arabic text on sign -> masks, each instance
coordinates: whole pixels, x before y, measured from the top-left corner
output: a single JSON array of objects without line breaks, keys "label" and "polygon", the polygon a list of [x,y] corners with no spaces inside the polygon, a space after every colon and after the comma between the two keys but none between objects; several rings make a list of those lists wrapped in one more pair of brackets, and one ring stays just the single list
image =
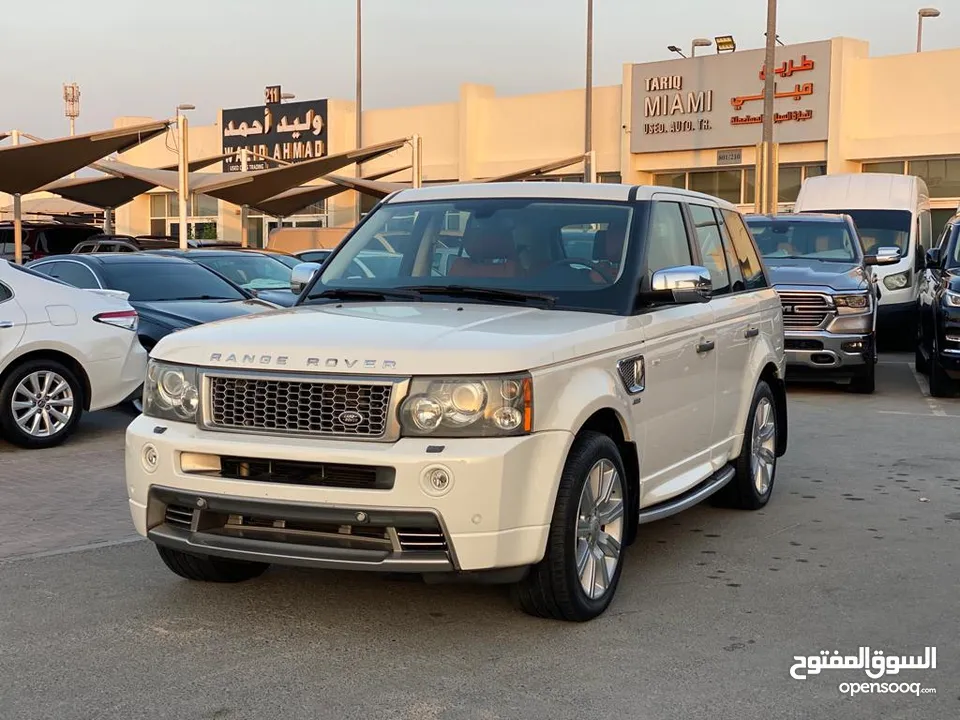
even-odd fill
[{"label": "arabic text on sign", "polygon": [[[798,64],[792,60],[786,61],[779,67],[774,70],[775,75],[786,78],[791,77],[794,73],[813,70],[815,66],[814,61],[809,59],[803,54]],[[759,80],[765,80],[766,76],[766,69],[764,65],[759,72]]]},{"label": "arabic text on sign", "polygon": [[[814,87],[813,83],[801,84],[797,83],[792,91],[776,92],[776,87],[775,85],[774,99],[793,99],[797,101],[801,100],[803,97],[812,95],[814,91]],[[761,101],[765,98],[762,92],[758,94],[743,96],[738,96],[731,98],[731,104],[736,110],[740,110],[745,103],[753,101]]]}]

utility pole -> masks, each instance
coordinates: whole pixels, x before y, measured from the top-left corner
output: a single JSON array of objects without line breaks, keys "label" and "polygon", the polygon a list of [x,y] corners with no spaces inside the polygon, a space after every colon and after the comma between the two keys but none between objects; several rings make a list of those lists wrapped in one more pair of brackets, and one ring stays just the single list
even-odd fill
[{"label": "utility pole", "polygon": [[[63,84],[63,98],[65,106],[65,115],[69,121],[69,133],[71,137],[75,135],[75,121],[80,113],[80,91],[77,83]],[[75,171],[70,177],[76,177]]]},{"label": "utility pole", "polygon": [[[356,145],[358,149],[363,147],[362,140],[362,0],[356,0],[356,39],[355,43],[356,61],[355,73],[356,77],[355,103],[356,125]],[[362,193],[356,192],[356,215],[357,223],[361,219],[363,198]],[[358,161],[356,165],[356,174],[358,178],[362,176],[362,163]]]},{"label": "utility pole", "polygon": [[765,59],[762,143],[763,178],[760,182],[763,193],[763,212],[767,214],[776,214],[777,198],[775,192],[777,171],[773,138],[774,133],[775,67],[777,0],[767,0],[767,22]]},{"label": "utility pole", "polygon": [[584,182],[590,182],[594,171],[593,164],[592,141],[593,61],[593,0],[587,0],[587,27],[586,60],[585,112],[584,177]]}]

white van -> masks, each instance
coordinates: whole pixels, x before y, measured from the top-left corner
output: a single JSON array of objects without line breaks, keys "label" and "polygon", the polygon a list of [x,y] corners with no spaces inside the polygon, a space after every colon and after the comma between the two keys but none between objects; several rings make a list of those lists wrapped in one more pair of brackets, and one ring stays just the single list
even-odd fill
[{"label": "white van", "polygon": [[866,255],[875,255],[879,247],[897,247],[901,257],[898,263],[873,268],[880,283],[881,295],[878,320],[878,335],[895,335],[911,343],[914,338],[919,276],[923,269],[925,252],[932,246],[933,236],[928,187],[921,178],[909,175],[870,173],[828,175],[809,178],[802,184],[793,212],[827,212],[848,214],[854,219],[862,238]]}]

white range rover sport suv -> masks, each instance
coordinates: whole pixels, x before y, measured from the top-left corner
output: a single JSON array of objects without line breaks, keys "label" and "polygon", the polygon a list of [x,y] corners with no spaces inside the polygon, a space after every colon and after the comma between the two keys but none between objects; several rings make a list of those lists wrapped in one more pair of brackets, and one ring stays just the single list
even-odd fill
[{"label": "white range rover sport suv", "polygon": [[126,480],[133,521],[174,573],[196,581],[235,582],[259,576],[270,564],[421,574],[428,581],[451,579],[512,583],[519,606],[531,614],[571,621],[590,620],[610,605],[639,527],[707,500],[753,511],[767,504],[787,439],[782,310],[749,231],[734,206],[706,195],[660,187],[530,182],[450,185],[400,191],[386,198],[355,228],[322,267],[306,263],[294,269],[299,301],[290,309],[212,323],[166,336],[152,351],[140,415],[126,435]]}]

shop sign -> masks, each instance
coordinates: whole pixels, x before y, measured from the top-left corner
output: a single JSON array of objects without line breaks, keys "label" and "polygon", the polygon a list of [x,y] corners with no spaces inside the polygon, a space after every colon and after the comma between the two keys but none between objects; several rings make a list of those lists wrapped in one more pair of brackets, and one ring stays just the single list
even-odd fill
[{"label": "shop sign", "polygon": [[[634,65],[632,69],[631,152],[642,153],[753,145],[760,141],[763,116],[765,51],[761,49]],[[777,47],[774,113],[775,141],[782,143],[823,141],[827,139],[831,41]]]},{"label": "shop sign", "polygon": [[[287,162],[298,162],[328,155],[327,140],[328,100],[322,99],[288,103],[270,103],[265,105],[221,110],[222,153],[230,155],[221,163],[223,172],[239,172],[242,168],[241,149],[245,148],[259,155]],[[249,154],[247,170],[259,170],[280,166]],[[269,97],[271,88],[267,88],[265,95]]]},{"label": "shop sign", "polygon": [[738,165],[742,164],[742,149],[734,149],[730,150],[717,150],[717,166],[730,165]]}]

